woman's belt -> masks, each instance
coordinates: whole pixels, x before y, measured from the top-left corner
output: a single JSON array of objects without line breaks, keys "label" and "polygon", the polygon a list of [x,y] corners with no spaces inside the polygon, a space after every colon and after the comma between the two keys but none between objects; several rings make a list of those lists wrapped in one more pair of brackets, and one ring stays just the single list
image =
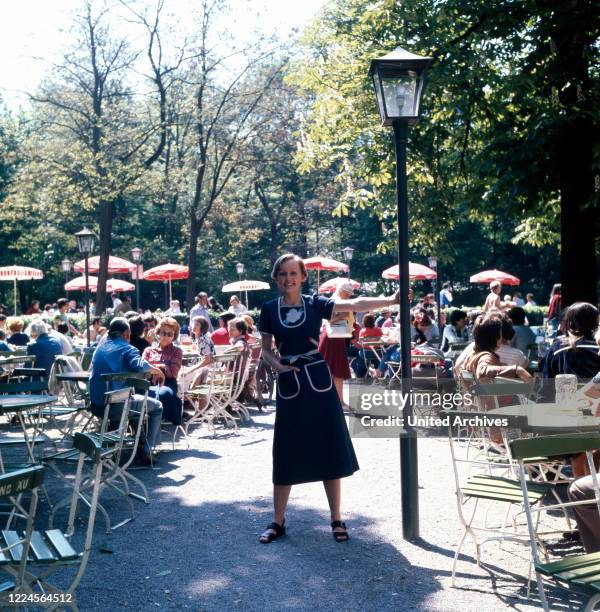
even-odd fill
[{"label": "woman's belt", "polygon": [[318,355],[320,359],[320,354],[318,349],[314,349],[304,353],[293,355],[284,355],[280,356],[280,360],[288,362],[289,364],[293,364],[295,362],[300,359],[305,359],[311,361],[315,361],[317,358],[314,356]]}]

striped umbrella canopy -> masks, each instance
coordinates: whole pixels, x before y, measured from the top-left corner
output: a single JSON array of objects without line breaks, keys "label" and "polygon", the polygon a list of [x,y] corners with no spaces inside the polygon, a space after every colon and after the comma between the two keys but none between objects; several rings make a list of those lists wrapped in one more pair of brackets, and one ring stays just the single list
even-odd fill
[{"label": "striped umbrella canopy", "polygon": [[[424,265],[416,263],[409,262],[409,280],[431,280],[437,278],[437,272],[434,270]],[[399,280],[399,265],[394,265],[382,272],[382,278],[390,280]]]},{"label": "striped umbrella canopy", "polygon": [[505,285],[520,285],[520,279],[515,276],[496,269],[491,270],[486,270],[472,276],[470,278],[470,283],[490,283],[494,281],[498,281]]},{"label": "striped umbrella canopy", "polygon": [[[108,293],[117,292],[131,291],[135,290],[135,285],[126,281],[120,279],[116,279],[107,279],[106,285],[106,289]],[[81,276],[73,279],[65,284],[64,287],[66,291],[85,291],[85,276]],[[88,278],[90,291],[97,292],[98,277],[89,275]]]},{"label": "striped umbrella canopy", "polygon": [[41,270],[29,267],[13,265],[13,266],[0,267],[0,280],[13,281],[14,295],[14,313],[16,316],[17,310],[17,291],[16,282],[19,280],[42,279],[44,275]]},{"label": "striped umbrella canopy", "polygon": [[346,283],[350,283],[354,290],[358,290],[361,285],[358,281],[345,277],[337,277],[326,281],[318,289],[318,293],[332,293],[336,291],[340,286]]},{"label": "striped umbrella canopy", "polygon": [[222,287],[222,292],[238,292],[245,291],[266,290],[270,290],[270,286],[267,282],[252,280],[243,280],[239,281],[233,282],[227,284]]},{"label": "striped umbrella canopy", "polygon": [[[129,273],[136,269],[136,264],[119,257],[113,256],[109,256],[107,273],[112,274]],[[88,259],[88,271],[94,273],[98,273],[100,268],[100,256],[94,256],[89,258]],[[80,260],[73,265],[74,271],[81,273],[85,273],[85,260]]]}]

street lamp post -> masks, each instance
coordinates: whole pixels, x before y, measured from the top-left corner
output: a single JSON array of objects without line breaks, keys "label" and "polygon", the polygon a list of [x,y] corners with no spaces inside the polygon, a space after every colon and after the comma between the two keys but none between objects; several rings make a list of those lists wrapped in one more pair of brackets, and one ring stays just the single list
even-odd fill
[{"label": "street lamp post", "polygon": [[[239,262],[235,264],[235,266],[239,281],[241,282],[242,280],[242,276],[244,275],[245,271],[245,267],[243,263]],[[245,291],[245,305],[247,309],[248,307],[248,294],[246,289]]]},{"label": "street lamp post", "polygon": [[[65,284],[68,283],[69,278],[68,277],[69,273],[71,269],[71,262],[69,259],[65,259],[61,261],[61,268],[62,270],[65,274]],[[67,296],[68,298],[68,290],[66,290]]]},{"label": "street lamp post", "polygon": [[342,251],[345,261],[348,262],[348,271],[347,276],[350,277],[350,264],[353,258],[354,249],[348,246],[341,250]]},{"label": "street lamp post", "polygon": [[140,268],[140,264],[142,259],[142,252],[140,248],[136,247],[131,249],[131,254],[133,262],[136,264],[136,274],[135,278],[136,282],[136,309],[139,313],[140,306],[139,287]]},{"label": "street lamp post", "polygon": [[95,234],[91,231],[84,227],[84,229],[75,234],[79,252],[84,256],[85,262],[85,292],[86,306],[85,310],[86,314],[86,332],[87,346],[90,347],[90,314],[89,275],[88,259],[94,248]]},{"label": "street lamp post", "polygon": [[408,207],[406,161],[406,143],[409,126],[418,122],[426,68],[432,59],[415,55],[397,47],[393,52],[371,61],[369,73],[376,93],[376,100],[383,126],[393,126],[396,161],[398,248],[400,299],[400,352],[401,356],[402,392],[407,401],[403,409],[403,430],[400,435],[400,464],[403,538],[413,540],[419,537],[417,440],[415,430],[408,424],[413,412],[411,393],[411,383],[409,289],[408,220]]},{"label": "street lamp post", "polygon": [[[442,330],[441,325],[441,319],[440,300],[438,282],[438,275],[433,280],[432,284],[437,311],[437,321],[439,330],[441,335]],[[436,256],[429,256],[428,259],[429,267],[438,273],[438,262]]]}]

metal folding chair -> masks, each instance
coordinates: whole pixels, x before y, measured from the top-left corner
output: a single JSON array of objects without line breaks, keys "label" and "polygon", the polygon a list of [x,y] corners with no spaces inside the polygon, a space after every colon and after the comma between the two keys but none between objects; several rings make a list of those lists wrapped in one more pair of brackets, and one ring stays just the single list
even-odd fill
[{"label": "metal folding chair", "polygon": [[[592,452],[600,447],[600,434],[568,434],[562,435],[513,440],[510,444],[513,457],[518,461],[520,485],[529,534],[532,560],[542,606],[546,611],[550,610],[544,589],[544,581],[573,590],[578,590],[590,596],[585,607],[586,612],[592,610],[600,601],[600,552],[570,556],[556,561],[549,561],[536,530],[540,513],[555,509],[588,504],[594,504],[600,513],[600,489]],[[536,500],[531,494],[531,486],[527,474],[527,467],[532,457],[542,456],[549,457],[562,456],[586,452],[592,480],[594,499],[589,501],[576,501],[553,506],[536,507]]]}]

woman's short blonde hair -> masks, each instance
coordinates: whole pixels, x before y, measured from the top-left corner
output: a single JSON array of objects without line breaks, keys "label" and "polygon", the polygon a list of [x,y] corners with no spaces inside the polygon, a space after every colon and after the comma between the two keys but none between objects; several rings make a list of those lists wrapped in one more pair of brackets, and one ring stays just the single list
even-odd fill
[{"label": "woman's short blonde hair", "polygon": [[155,334],[159,335],[160,331],[166,327],[172,328],[174,330],[174,334],[173,341],[176,341],[179,337],[180,330],[180,326],[176,319],[169,317],[163,317],[159,322],[155,330]]},{"label": "woman's short blonde hair", "polygon": [[489,286],[491,291],[499,288],[501,287],[501,282],[496,280],[494,281],[492,281]]},{"label": "woman's short blonde hair", "polygon": [[22,319],[18,317],[11,317],[7,319],[6,324],[7,329],[14,333],[22,331],[24,327],[24,323]]},{"label": "woman's short blonde hair", "polygon": [[254,322],[253,318],[249,315],[247,314],[243,314],[242,317],[245,321],[247,325],[249,330],[253,329],[254,327]]},{"label": "woman's short blonde hair", "polygon": [[271,273],[271,277],[273,280],[277,280],[277,276],[281,269],[284,263],[290,260],[294,260],[298,263],[301,273],[305,278],[308,276],[306,268],[304,262],[302,258],[292,253],[288,253],[281,256],[276,260]]}]

